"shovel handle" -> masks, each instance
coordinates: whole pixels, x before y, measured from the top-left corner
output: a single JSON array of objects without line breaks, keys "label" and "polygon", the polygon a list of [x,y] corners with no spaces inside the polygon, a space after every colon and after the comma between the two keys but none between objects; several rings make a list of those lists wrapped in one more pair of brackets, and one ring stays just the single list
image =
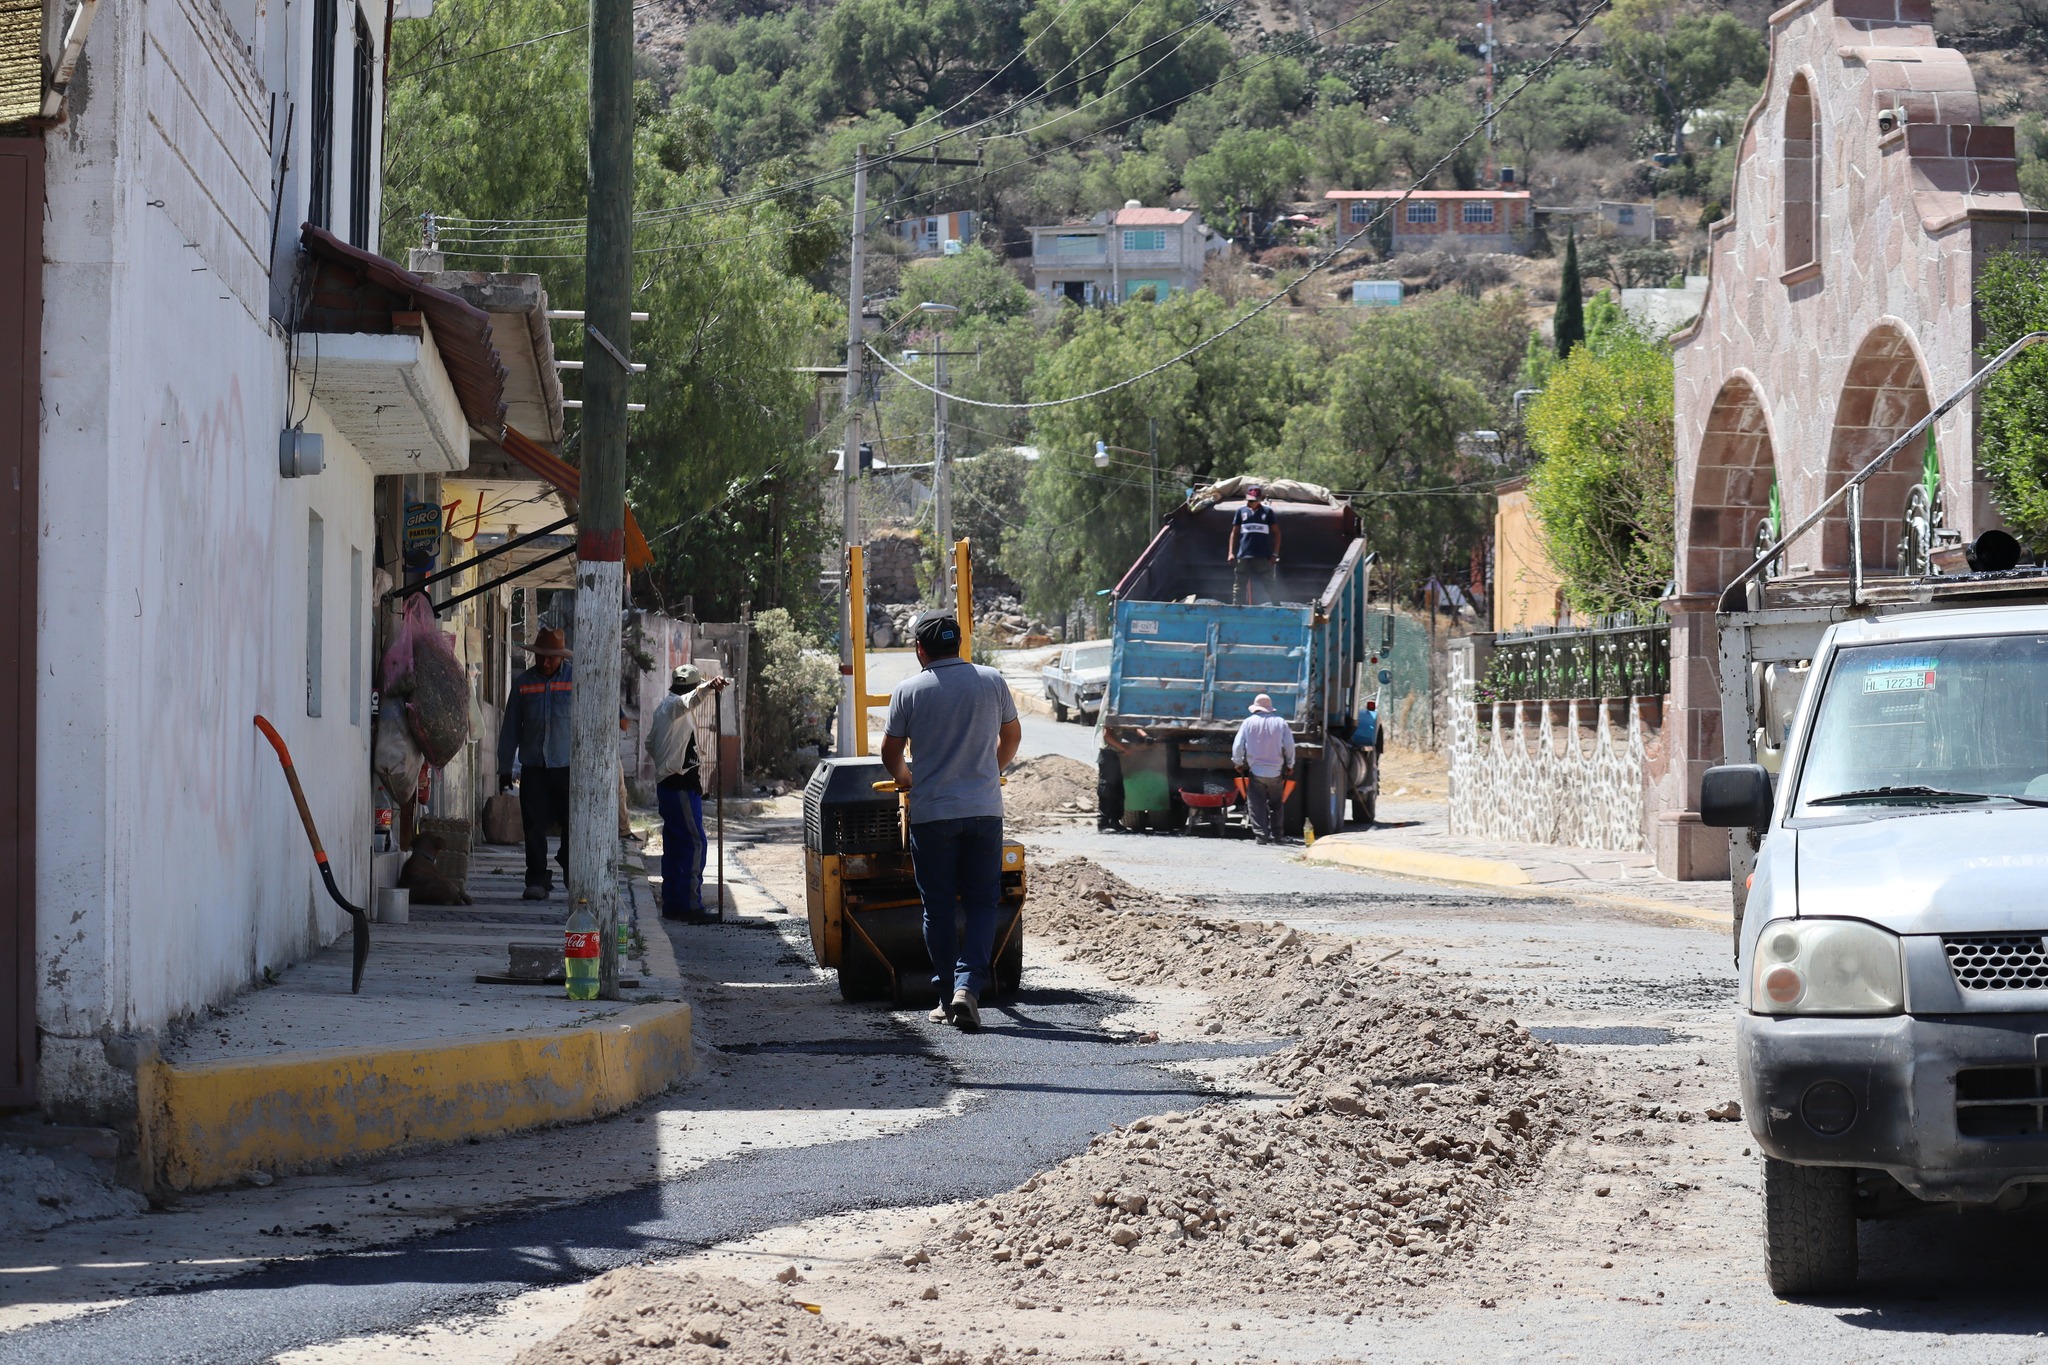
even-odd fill
[{"label": "shovel handle", "polygon": [[286,744],[273,726],[260,714],[253,721],[275,751],[281,765],[318,864],[325,870],[328,860]]}]

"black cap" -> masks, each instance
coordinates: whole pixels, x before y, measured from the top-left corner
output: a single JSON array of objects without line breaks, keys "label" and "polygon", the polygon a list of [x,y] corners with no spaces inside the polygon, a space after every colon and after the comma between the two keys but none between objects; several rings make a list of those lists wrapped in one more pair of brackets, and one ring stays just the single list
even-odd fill
[{"label": "black cap", "polygon": [[961,639],[960,625],[954,615],[941,611],[931,611],[920,615],[914,625],[914,633],[918,643],[926,648],[927,652],[957,652]]}]

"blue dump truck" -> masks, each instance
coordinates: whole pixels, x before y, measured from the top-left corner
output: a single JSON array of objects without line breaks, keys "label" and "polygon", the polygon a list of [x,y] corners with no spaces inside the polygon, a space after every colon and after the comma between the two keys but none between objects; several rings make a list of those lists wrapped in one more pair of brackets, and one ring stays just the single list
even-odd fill
[{"label": "blue dump truck", "polygon": [[1390,642],[1379,638],[1367,613],[1370,556],[1351,505],[1311,486],[1268,482],[1264,489],[1282,536],[1274,602],[1231,606],[1233,574],[1225,554],[1243,480],[1232,480],[1204,491],[1168,516],[1154,540],[1114,589],[1113,651],[1105,724],[1130,746],[1121,756],[1126,827],[1226,833],[1242,808],[1231,758],[1232,743],[1254,697],[1265,692],[1292,727],[1299,748],[1284,830],[1297,838],[1307,824],[1319,837],[1341,830],[1346,817],[1367,826],[1375,819],[1383,738],[1378,725],[1377,705],[1390,675],[1380,664]]}]

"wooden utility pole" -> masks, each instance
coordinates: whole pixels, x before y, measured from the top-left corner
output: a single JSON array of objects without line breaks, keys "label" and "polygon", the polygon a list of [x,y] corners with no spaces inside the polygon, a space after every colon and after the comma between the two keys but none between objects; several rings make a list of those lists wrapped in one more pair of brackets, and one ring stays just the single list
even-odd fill
[{"label": "wooden utility pole", "polygon": [[620,663],[624,576],[624,500],[630,367],[631,213],[633,195],[632,0],[590,0],[590,14],[584,398],[575,625],[568,887],[571,908],[585,901],[597,916],[601,930],[600,997],[618,999],[618,834]]},{"label": "wooden utility pole", "polygon": [[[862,429],[864,266],[865,218],[868,160],[864,144],[855,148],[851,238],[848,331],[844,401],[845,432],[840,477],[842,500],[842,574],[849,578],[854,568],[845,548],[860,544],[857,493]],[[861,752],[854,729],[857,722],[853,670],[855,630],[865,630],[865,621],[852,620],[853,583],[844,580],[841,595],[841,695],[835,751],[843,757]]]}]

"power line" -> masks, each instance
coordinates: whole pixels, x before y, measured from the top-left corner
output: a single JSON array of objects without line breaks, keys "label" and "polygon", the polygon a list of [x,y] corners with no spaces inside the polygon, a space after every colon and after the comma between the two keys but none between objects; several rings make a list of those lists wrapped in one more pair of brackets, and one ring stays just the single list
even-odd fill
[{"label": "power line", "polygon": [[[1077,395],[1023,403],[990,402],[945,392],[909,374],[868,343],[866,348],[881,364],[915,387],[969,406],[1012,411],[1033,411],[1069,405],[1097,398],[1137,384],[1191,358],[1271,309],[1308,278],[1321,271],[1411,197],[1468,144],[1491,126],[1493,117],[1483,118],[1415,181],[1358,230],[1315,261],[1284,288],[1261,301],[1237,319],[1168,360],[1116,382]],[[1612,0],[1599,0],[1575,28],[1534,67],[1524,75],[1522,83],[1494,106],[1494,117],[1531,85]]]},{"label": "power line", "polygon": [[[392,76],[392,80],[406,80],[469,61],[511,51],[587,30],[589,26],[587,22],[479,52],[464,54],[429,66],[410,69]],[[644,0],[632,8],[634,13],[652,6],[658,0]]]}]

